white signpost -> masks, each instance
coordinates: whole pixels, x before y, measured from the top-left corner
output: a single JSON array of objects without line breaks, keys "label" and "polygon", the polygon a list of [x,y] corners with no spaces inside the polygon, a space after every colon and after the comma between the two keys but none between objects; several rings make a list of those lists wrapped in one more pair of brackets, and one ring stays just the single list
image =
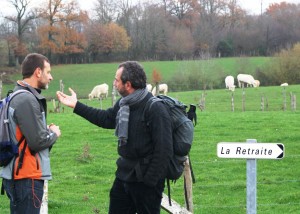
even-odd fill
[{"label": "white signpost", "polygon": [[247,214],[256,214],[257,210],[256,196],[257,194],[257,164],[256,159],[282,159],[284,156],[284,145],[280,143],[257,143],[256,139],[247,139],[247,143],[226,142],[222,142],[218,143],[217,148],[217,153],[218,157],[223,158],[242,158],[247,159]]}]

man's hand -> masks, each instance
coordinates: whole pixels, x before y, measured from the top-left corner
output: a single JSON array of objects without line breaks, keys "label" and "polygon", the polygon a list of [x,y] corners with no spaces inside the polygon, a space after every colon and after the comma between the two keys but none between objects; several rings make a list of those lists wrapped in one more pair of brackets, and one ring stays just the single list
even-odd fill
[{"label": "man's hand", "polygon": [[49,129],[57,135],[57,137],[60,137],[61,136],[61,132],[59,128],[60,127],[52,123],[48,126]]},{"label": "man's hand", "polygon": [[58,100],[63,104],[69,107],[74,108],[76,106],[77,100],[77,96],[75,92],[70,88],[69,89],[69,90],[71,94],[70,96],[63,93],[59,91],[56,92]]}]

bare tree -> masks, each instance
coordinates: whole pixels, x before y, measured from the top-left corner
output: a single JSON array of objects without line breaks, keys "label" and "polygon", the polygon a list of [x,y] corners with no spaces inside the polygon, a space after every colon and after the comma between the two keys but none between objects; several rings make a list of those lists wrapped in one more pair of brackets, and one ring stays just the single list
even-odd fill
[{"label": "bare tree", "polygon": [[1,24],[0,25],[0,36],[1,44],[0,48],[1,52],[0,59],[0,64],[4,64],[8,62],[9,67],[10,66],[13,65],[14,61],[12,58],[14,58],[13,55],[13,38],[16,38],[15,34],[16,30],[14,29],[14,25],[10,22],[9,22],[2,20]]},{"label": "bare tree", "polygon": [[170,14],[171,15],[175,16],[180,20],[184,19],[188,14],[192,13],[192,11],[196,8],[197,2],[196,0],[163,0],[163,4],[165,5],[166,9]]},{"label": "bare tree", "polygon": [[133,58],[142,57],[145,59],[158,59],[162,57],[167,57],[167,41],[168,39],[166,30],[168,23],[166,18],[164,9],[158,5],[151,4],[144,4],[144,8],[141,4],[136,6],[133,11],[132,22],[129,35],[130,34],[132,41],[132,48],[130,53]]},{"label": "bare tree", "polygon": [[16,24],[17,28],[17,44],[15,49],[14,52],[16,64],[17,67],[19,64],[19,58],[25,54],[26,52],[26,47],[24,43],[23,37],[25,32],[29,29],[29,25],[30,21],[36,18],[36,16],[32,10],[28,10],[29,8],[30,0],[8,0],[9,3],[15,8],[17,12],[17,16],[6,16],[5,18],[10,21]]},{"label": "bare tree", "polygon": [[128,33],[130,26],[130,19],[132,15],[133,11],[133,5],[132,0],[116,0],[117,10],[117,23],[125,28],[127,31]]},{"label": "bare tree", "polygon": [[95,4],[95,10],[98,22],[99,21],[103,24],[107,24],[111,22],[116,20],[117,12],[117,4],[116,0],[97,0]]}]

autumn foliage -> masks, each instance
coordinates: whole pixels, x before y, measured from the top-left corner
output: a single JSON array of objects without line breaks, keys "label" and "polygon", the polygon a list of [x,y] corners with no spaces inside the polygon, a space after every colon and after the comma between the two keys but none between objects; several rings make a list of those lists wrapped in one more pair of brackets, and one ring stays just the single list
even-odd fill
[{"label": "autumn foliage", "polygon": [[126,30],[122,27],[114,23],[104,24],[98,23],[94,23],[94,24],[90,26],[90,32],[88,33],[89,49],[93,54],[104,53],[102,54],[108,55],[112,53],[127,51],[131,44],[130,38],[127,35]]},{"label": "autumn foliage", "polygon": [[73,0],[45,0],[35,1],[35,5],[30,0],[1,0],[7,2],[15,11],[5,17],[0,16],[0,48],[2,43],[4,48],[0,49],[0,53],[4,56],[3,63],[9,61],[9,65],[17,64],[29,52],[39,52],[44,54],[55,63],[85,63],[109,61],[134,60],[175,60],[208,59],[214,57],[261,56],[271,56],[282,49],[289,48],[300,40],[300,4],[289,3],[285,2],[270,4],[266,11],[261,7],[259,14],[251,14],[240,6],[242,1],[222,0],[164,0],[160,1],[94,0],[91,8],[87,11],[81,9],[79,4],[85,1]]},{"label": "autumn foliage", "polygon": [[57,0],[48,2],[48,7],[44,8],[40,8],[40,16],[45,24],[40,26],[37,30],[39,35],[40,43],[39,47],[41,52],[45,54],[72,54],[83,53],[87,45],[86,39],[84,34],[79,30],[83,27],[81,26],[86,24],[88,19],[86,12],[79,10],[76,2],[72,1],[67,4],[62,4],[62,0]]},{"label": "autumn foliage", "polygon": [[161,82],[162,79],[161,74],[160,72],[155,69],[153,69],[152,74],[152,82],[156,84],[160,82]]}]

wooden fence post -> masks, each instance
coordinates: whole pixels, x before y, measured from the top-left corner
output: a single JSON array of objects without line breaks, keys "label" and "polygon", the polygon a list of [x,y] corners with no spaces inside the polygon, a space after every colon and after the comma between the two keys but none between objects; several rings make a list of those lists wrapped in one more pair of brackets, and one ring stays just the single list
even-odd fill
[{"label": "wooden fence post", "polygon": [[199,102],[198,106],[202,112],[205,108],[205,90],[202,94],[200,99]]},{"label": "wooden fence post", "polygon": [[2,99],[2,94],[3,90],[2,92],[3,86],[3,76],[6,75],[6,72],[4,72],[0,74],[0,99]]},{"label": "wooden fence post", "polygon": [[231,109],[233,113],[234,111],[234,94],[232,91],[231,98]]},{"label": "wooden fence post", "polygon": [[172,199],[171,200],[171,205],[170,207],[168,196],[164,194],[162,199],[161,206],[164,210],[171,214],[192,214],[193,212],[193,205],[192,186],[193,182],[192,179],[191,168],[189,160],[189,158],[188,157],[185,163],[185,166],[183,174],[184,182],[184,194],[185,198],[186,208],[181,206],[177,202]]},{"label": "wooden fence post", "polygon": [[193,201],[192,186],[193,182],[192,181],[191,167],[190,166],[189,158],[188,157],[185,163],[184,174],[184,184],[185,198],[186,206],[187,210],[193,213]]},{"label": "wooden fence post", "polygon": [[155,96],[159,95],[159,82],[156,82],[155,86],[156,90],[155,92]]},{"label": "wooden fence post", "polygon": [[245,96],[244,83],[242,85],[242,110],[244,113],[245,109]]},{"label": "wooden fence post", "polygon": [[2,99],[2,80],[0,80],[0,99]]},{"label": "wooden fence post", "polygon": [[283,87],[283,111],[286,111],[286,94],[285,87]]},{"label": "wooden fence post", "polygon": [[264,101],[264,95],[262,95],[261,98],[261,111],[264,111],[264,104],[265,106]]},{"label": "wooden fence post", "polygon": [[114,106],[116,101],[116,92],[117,94],[116,89],[112,83],[112,106]]},{"label": "wooden fence post", "polygon": [[[59,100],[58,99],[58,103],[56,107],[55,100],[54,98],[53,100],[54,112],[57,113],[61,113],[61,104]],[[62,92],[64,92],[64,85],[62,80],[58,81],[60,82],[60,89],[58,89]]]},{"label": "wooden fence post", "polygon": [[291,101],[292,111],[296,111],[296,96],[297,95],[293,94],[291,96]]},{"label": "wooden fence post", "polygon": [[45,180],[44,183],[44,192],[41,206],[40,213],[41,214],[48,214],[48,180]]}]

